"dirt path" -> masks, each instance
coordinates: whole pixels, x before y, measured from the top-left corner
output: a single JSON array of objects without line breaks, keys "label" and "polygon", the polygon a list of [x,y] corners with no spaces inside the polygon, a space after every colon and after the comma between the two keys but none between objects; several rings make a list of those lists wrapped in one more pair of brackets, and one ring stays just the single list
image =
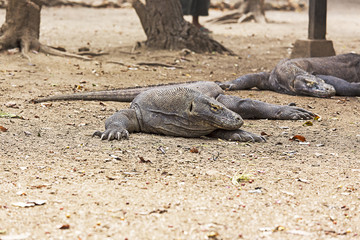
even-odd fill
[{"label": "dirt path", "polygon": [[[136,50],[131,54],[135,41],[146,40],[134,10],[127,9],[45,8],[42,12],[41,41],[50,45],[61,46],[72,52],[85,45],[93,51],[104,51],[109,53],[90,62],[49,56],[32,54],[33,67],[18,55],[10,52],[0,54],[0,110],[18,115],[24,118],[0,118],[0,125],[9,131],[0,133],[0,239],[338,239],[360,239],[360,153],[360,99],[356,97],[324,99],[288,96],[266,91],[242,91],[228,93],[278,104],[295,103],[322,116],[321,122],[314,121],[312,126],[306,126],[305,121],[246,120],[244,129],[257,133],[265,132],[268,136],[267,143],[257,144],[237,143],[206,139],[189,139],[143,134],[131,134],[129,141],[109,142],[90,137],[94,131],[103,129],[105,119],[119,109],[128,107],[127,103],[97,102],[59,102],[37,105],[27,102],[35,97],[77,91],[86,91],[171,82],[199,80],[228,80],[245,73],[271,69],[281,59],[286,57],[296,39],[307,36],[307,12],[268,12],[267,16],[273,23],[262,25],[253,24],[207,25],[214,33],[214,38],[235,51],[239,56],[226,56],[215,54],[189,54],[181,61],[182,52]],[[337,4],[329,0],[328,38],[334,41],[337,53],[360,52],[359,4],[353,1],[351,6]],[[175,63],[183,69],[168,69],[161,67],[127,67],[138,62]],[[23,208],[17,204],[35,200],[45,200],[46,204]],[[237,173],[243,173],[247,181],[234,185],[230,179]],[[288,140],[296,134],[306,137],[305,144]],[[105,63],[106,60],[121,61],[128,66]],[[211,10],[211,18],[222,13]],[[4,19],[5,11],[0,10],[0,19]]]}]

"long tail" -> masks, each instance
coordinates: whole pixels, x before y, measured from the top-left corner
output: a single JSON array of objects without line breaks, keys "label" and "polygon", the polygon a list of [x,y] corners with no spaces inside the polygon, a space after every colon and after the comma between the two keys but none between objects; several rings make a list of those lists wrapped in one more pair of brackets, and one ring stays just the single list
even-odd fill
[{"label": "long tail", "polygon": [[78,93],[65,95],[58,95],[36,99],[31,100],[31,102],[36,103],[51,101],[71,101],[75,100],[90,101],[108,101],[127,102],[131,102],[138,94],[151,88],[167,86],[182,85],[194,82],[186,82],[184,83],[170,83],[164,84],[143,86],[128,88],[109,90],[89,92]]},{"label": "long tail", "polygon": [[70,101],[74,100],[91,101],[108,101],[127,102],[131,102],[137,95],[146,90],[150,88],[146,87],[142,87],[140,88],[135,88],[111,90],[100,91],[79,93],[64,95],[56,95],[32,100],[33,103],[38,103],[50,101]]}]

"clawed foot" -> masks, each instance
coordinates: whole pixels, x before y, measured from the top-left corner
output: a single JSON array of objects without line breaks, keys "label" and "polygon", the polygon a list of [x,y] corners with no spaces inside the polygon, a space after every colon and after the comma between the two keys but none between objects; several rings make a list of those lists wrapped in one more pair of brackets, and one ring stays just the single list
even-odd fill
[{"label": "clawed foot", "polygon": [[266,142],[266,139],[262,136],[249,132],[240,129],[236,130],[226,130],[218,129],[209,135],[210,137],[219,138],[226,140],[232,141],[249,142]]},{"label": "clawed foot", "polygon": [[216,82],[224,91],[228,91],[232,90],[232,89],[234,86],[235,85],[229,82]]},{"label": "clawed foot", "polygon": [[106,140],[111,141],[117,139],[115,140],[129,139],[129,132],[125,129],[121,130],[113,129],[108,129],[103,132],[99,131],[94,132],[93,137],[95,136],[100,137],[101,140]]},{"label": "clawed foot", "polygon": [[276,114],[276,119],[283,120],[308,120],[314,118],[316,115],[313,113],[304,109],[296,107],[288,106],[282,106],[282,107]]}]

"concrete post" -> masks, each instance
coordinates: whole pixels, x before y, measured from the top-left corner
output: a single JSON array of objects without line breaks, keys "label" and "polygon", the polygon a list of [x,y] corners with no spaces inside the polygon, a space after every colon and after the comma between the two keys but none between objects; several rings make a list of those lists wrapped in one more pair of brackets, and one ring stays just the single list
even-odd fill
[{"label": "concrete post", "polygon": [[290,57],[292,58],[313,57],[318,57],[331,56],[335,55],[335,50],[334,50],[332,41],[326,39],[326,24],[327,4],[327,0],[309,0],[309,17],[308,36],[308,40],[296,40],[293,50]]}]

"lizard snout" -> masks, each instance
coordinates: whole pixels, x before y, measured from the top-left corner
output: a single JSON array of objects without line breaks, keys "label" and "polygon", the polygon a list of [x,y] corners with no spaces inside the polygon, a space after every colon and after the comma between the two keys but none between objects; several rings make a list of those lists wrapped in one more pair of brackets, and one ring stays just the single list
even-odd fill
[{"label": "lizard snout", "polygon": [[235,130],[241,127],[244,123],[244,121],[240,115],[236,113],[231,111],[231,112],[233,116],[230,117],[223,122],[225,127],[225,129],[231,130]]}]

